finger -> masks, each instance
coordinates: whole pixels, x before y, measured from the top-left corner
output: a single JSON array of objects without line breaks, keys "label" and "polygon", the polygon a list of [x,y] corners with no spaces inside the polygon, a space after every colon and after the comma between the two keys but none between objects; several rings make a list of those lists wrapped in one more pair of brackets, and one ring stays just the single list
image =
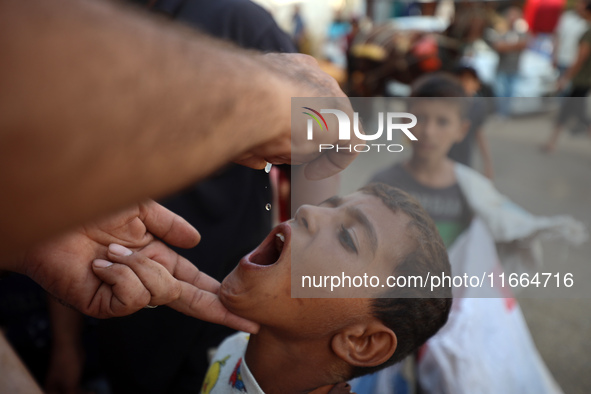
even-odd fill
[{"label": "finger", "polygon": [[340,152],[329,152],[325,153],[309,163],[308,163],[304,169],[304,175],[309,180],[321,180],[336,174],[340,172],[347,167],[350,163],[354,161],[358,154],[355,150],[351,152],[345,151]]},{"label": "finger", "polygon": [[[270,142],[259,146],[252,151],[256,153],[255,156],[259,157],[264,158],[265,162],[268,161],[274,164],[289,164],[292,157],[292,148],[291,139],[289,135],[285,135]],[[273,162],[275,161],[280,161],[280,163]]]},{"label": "finger", "polygon": [[220,284],[217,280],[202,272],[192,263],[169,248],[160,242],[156,241],[141,250],[141,253],[153,260],[163,265],[174,278],[191,284],[206,291],[215,293],[219,290]]},{"label": "finger", "polygon": [[267,161],[265,160],[266,159],[253,157],[248,159],[237,161],[236,160],[236,164],[237,164],[250,168],[257,170],[261,170],[265,168]]},{"label": "finger", "polygon": [[172,308],[187,315],[206,321],[217,324],[221,324],[235,329],[251,333],[257,333],[259,329],[258,324],[245,319],[233,314],[226,309],[220,301],[217,295],[200,289],[188,283],[181,282],[182,292],[179,299],[166,305]]},{"label": "finger", "polygon": [[240,165],[254,169],[260,170],[265,168],[267,162],[264,158],[252,155],[250,155],[250,156],[237,159],[234,162]]},{"label": "finger", "polygon": [[[166,304],[170,307],[188,315],[204,320],[253,333],[258,331],[258,324],[254,323],[230,313],[221,303],[217,296],[220,286],[219,282],[206,274],[201,272],[190,262],[159,242],[155,242],[143,249],[141,254],[145,253],[156,261],[163,264],[179,281],[181,288],[181,295],[174,301]],[[133,260],[118,257],[118,262],[134,264]],[[129,257],[139,253],[132,253]],[[110,252],[114,249],[110,247]]]},{"label": "finger", "polygon": [[157,237],[172,245],[184,248],[191,248],[198,244],[201,238],[199,232],[184,219],[152,200],[150,200],[139,204],[140,210],[140,217],[145,224],[148,231]]},{"label": "finger", "polygon": [[95,275],[104,282],[99,287],[92,299],[88,307],[89,310],[99,310],[96,316],[102,318],[124,316],[135,312],[147,305],[151,298],[150,292],[145,287],[133,271],[128,267],[122,264],[117,264],[101,259],[95,259],[92,264],[92,268]]},{"label": "finger", "polygon": [[170,272],[162,265],[146,256],[142,253],[132,251],[118,244],[111,244],[108,248],[108,257],[110,261],[128,266],[140,280],[144,286],[151,294],[150,305],[160,305],[165,304],[179,298],[181,291],[180,282],[174,278]]}]

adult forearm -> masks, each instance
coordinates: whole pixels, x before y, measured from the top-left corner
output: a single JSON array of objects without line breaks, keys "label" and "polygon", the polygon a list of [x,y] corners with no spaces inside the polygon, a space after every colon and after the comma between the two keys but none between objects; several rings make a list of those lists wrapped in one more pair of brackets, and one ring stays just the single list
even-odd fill
[{"label": "adult forearm", "polygon": [[19,250],[51,234],[144,198],[161,196],[205,176],[243,152],[273,138],[289,125],[289,100],[278,101],[276,91],[284,87],[274,72],[266,71],[263,56],[237,49],[190,31],[108,2],[67,0],[0,0],[0,169],[0,218],[0,254]]}]

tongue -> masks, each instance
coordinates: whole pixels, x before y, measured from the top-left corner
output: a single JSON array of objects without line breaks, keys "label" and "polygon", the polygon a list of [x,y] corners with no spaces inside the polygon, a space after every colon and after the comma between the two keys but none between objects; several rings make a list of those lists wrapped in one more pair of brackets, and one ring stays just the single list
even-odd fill
[{"label": "tongue", "polygon": [[266,247],[265,247],[253,256],[251,261],[258,265],[267,266],[276,263],[280,256],[283,246],[283,242],[277,238],[273,241],[268,243]]}]

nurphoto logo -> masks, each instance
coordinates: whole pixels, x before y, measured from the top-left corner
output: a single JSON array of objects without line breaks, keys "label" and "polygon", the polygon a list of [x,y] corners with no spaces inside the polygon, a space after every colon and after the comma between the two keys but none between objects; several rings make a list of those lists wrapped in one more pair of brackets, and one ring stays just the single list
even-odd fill
[{"label": "nurphoto logo", "polygon": [[[317,111],[309,107],[301,107],[308,111],[302,112],[310,117],[307,121],[307,139],[312,141],[314,134],[314,123],[316,123],[321,133],[329,131],[328,125],[325,118],[322,114],[332,114],[336,116],[338,123],[338,133],[340,141],[344,141],[351,140],[351,122],[349,117],[345,112],[335,109],[323,109]],[[416,116],[410,113],[402,112],[386,112],[386,139],[391,142],[394,130],[402,131],[410,140],[416,141],[417,139],[409,129],[415,126],[417,122]],[[335,149],[337,151],[344,151],[366,152],[377,149],[378,153],[383,146],[389,152],[402,152],[403,146],[399,144],[383,144],[373,143],[369,144],[344,145],[342,144],[335,145],[331,144],[319,144],[319,151]],[[358,112],[354,112],[353,127],[353,131],[356,137],[364,141],[374,141],[380,138],[384,131],[384,112],[378,112],[378,130],[373,134],[367,134],[360,131]],[[402,119],[409,119],[411,122],[403,123],[397,123]]]}]

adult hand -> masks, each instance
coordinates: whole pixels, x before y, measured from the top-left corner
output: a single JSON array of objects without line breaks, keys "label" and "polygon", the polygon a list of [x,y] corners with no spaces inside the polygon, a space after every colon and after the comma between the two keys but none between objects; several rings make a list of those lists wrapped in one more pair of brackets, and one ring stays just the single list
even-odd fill
[{"label": "adult hand", "polygon": [[[160,242],[155,241],[155,236],[174,246],[187,248],[195,246],[200,240],[200,234],[185,220],[153,201],[137,204],[126,210],[99,221],[84,226],[71,233],[45,243],[27,252],[22,259],[20,272],[29,276],[54,296],[89,316],[104,318],[128,315],[144,307],[150,303],[165,304],[179,299],[187,287],[202,283],[197,278],[203,275],[189,262],[183,259]],[[155,255],[162,253],[161,262],[175,267],[174,273],[178,278],[166,274],[166,269],[159,265],[151,265],[135,271],[123,264],[111,264],[103,259],[114,256],[108,249],[110,244],[117,244],[130,249],[139,249],[152,244],[150,251]],[[203,297],[204,303],[193,302],[190,307],[178,305],[178,309],[189,311],[207,321],[220,322],[220,309],[208,310],[211,297]],[[235,328],[248,331],[257,330],[257,325],[229,314],[222,314],[222,321]],[[196,288],[191,290],[195,295],[213,289],[208,281],[203,290]],[[204,309],[196,311],[190,308]]]},{"label": "adult hand", "polygon": [[322,105],[326,108],[342,110],[353,120],[353,110],[349,100],[340,88],[336,80],[321,70],[316,60],[310,56],[299,54],[268,54],[263,57],[266,65],[277,74],[282,76],[285,88],[280,94],[282,99],[272,110],[284,115],[278,120],[283,130],[279,136],[251,150],[238,158],[236,162],[250,167],[259,169],[264,168],[267,162],[274,164],[302,164],[306,163],[305,174],[308,179],[315,180],[322,179],[335,174],[347,167],[355,158],[359,154],[352,149],[330,149],[321,154],[319,150],[319,144],[330,144],[334,146],[354,145],[362,142],[353,134],[348,141],[338,141],[338,123],[335,116],[326,116],[328,127],[323,133],[316,133],[313,140],[307,140],[306,124],[305,117],[301,117],[302,121],[293,123],[298,126],[292,129],[292,122],[286,122],[293,116],[300,116],[299,112],[291,115],[291,97],[307,97],[322,98]]},{"label": "adult hand", "polygon": [[[222,304],[218,296],[220,288],[220,284],[217,280],[198,270],[192,263],[158,241],[153,241],[145,247],[135,252],[116,244],[110,244],[107,259],[115,265],[124,265],[128,267],[140,277],[148,290],[153,296],[148,305],[166,305],[189,316],[253,333],[257,332],[259,328],[258,324],[253,323],[230,313]],[[173,288],[174,281],[177,286],[175,290],[175,297],[155,297],[154,294],[165,294],[165,290]],[[109,283],[110,279],[102,271],[100,275]]]}]

